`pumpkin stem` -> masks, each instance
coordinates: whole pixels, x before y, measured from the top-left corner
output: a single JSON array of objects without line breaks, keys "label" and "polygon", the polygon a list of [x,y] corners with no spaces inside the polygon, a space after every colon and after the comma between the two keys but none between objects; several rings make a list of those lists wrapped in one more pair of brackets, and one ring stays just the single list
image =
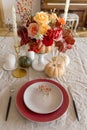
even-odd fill
[{"label": "pumpkin stem", "polygon": [[54,68],[56,65],[57,64],[53,64]]}]

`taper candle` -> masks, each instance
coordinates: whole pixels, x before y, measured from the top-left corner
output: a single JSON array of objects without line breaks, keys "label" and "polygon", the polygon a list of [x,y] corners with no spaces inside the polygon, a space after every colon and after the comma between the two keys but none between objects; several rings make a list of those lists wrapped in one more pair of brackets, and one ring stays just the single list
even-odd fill
[{"label": "taper candle", "polygon": [[17,37],[17,28],[16,17],[16,13],[14,5],[12,8],[12,17],[13,27],[13,31],[14,35],[15,45],[19,44],[16,42],[18,42],[17,39],[18,35]]},{"label": "taper candle", "polygon": [[70,0],[66,0],[65,8],[64,12],[64,16],[65,22],[67,20],[67,16],[69,8]]}]

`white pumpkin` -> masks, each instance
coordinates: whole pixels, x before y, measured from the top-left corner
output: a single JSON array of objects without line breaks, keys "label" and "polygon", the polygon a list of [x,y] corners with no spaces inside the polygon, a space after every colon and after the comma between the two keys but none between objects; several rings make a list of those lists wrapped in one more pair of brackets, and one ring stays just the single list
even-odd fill
[{"label": "white pumpkin", "polygon": [[45,73],[50,77],[54,77],[55,78],[60,77],[64,74],[65,70],[65,66],[64,62],[61,63],[56,61],[52,61],[48,63],[45,67]]},{"label": "white pumpkin", "polygon": [[64,60],[67,67],[70,62],[70,59],[68,55],[66,54],[63,54],[62,53],[61,58],[65,59]]},{"label": "white pumpkin", "polygon": [[57,56],[52,58],[53,61],[57,61],[56,60],[62,63],[63,61],[67,67],[70,62],[70,59],[68,55],[64,54],[61,54]]}]

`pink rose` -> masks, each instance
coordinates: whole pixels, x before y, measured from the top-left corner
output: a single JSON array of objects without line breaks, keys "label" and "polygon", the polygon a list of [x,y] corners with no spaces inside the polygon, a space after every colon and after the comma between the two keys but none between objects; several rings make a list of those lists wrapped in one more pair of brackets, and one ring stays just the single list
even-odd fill
[{"label": "pink rose", "polygon": [[37,23],[30,23],[29,27],[27,28],[28,30],[28,36],[32,38],[34,38],[34,36],[38,33],[39,29],[39,27]]}]

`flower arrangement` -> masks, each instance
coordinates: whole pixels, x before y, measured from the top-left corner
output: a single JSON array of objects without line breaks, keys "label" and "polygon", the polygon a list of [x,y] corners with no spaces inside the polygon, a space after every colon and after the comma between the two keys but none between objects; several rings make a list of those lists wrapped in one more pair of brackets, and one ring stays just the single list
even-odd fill
[{"label": "flower arrangement", "polygon": [[18,29],[18,36],[21,37],[21,46],[24,45],[29,44],[29,46],[28,50],[31,50],[37,53],[40,53],[40,51],[43,46],[47,47],[55,45],[58,49],[59,52],[66,52],[66,50],[71,49],[75,42],[74,38],[70,29],[67,27],[65,22],[63,18],[57,17],[56,13],[55,12],[51,12],[51,13],[40,11],[42,12],[37,12],[31,19],[27,20],[27,22],[25,26],[20,26]]}]

